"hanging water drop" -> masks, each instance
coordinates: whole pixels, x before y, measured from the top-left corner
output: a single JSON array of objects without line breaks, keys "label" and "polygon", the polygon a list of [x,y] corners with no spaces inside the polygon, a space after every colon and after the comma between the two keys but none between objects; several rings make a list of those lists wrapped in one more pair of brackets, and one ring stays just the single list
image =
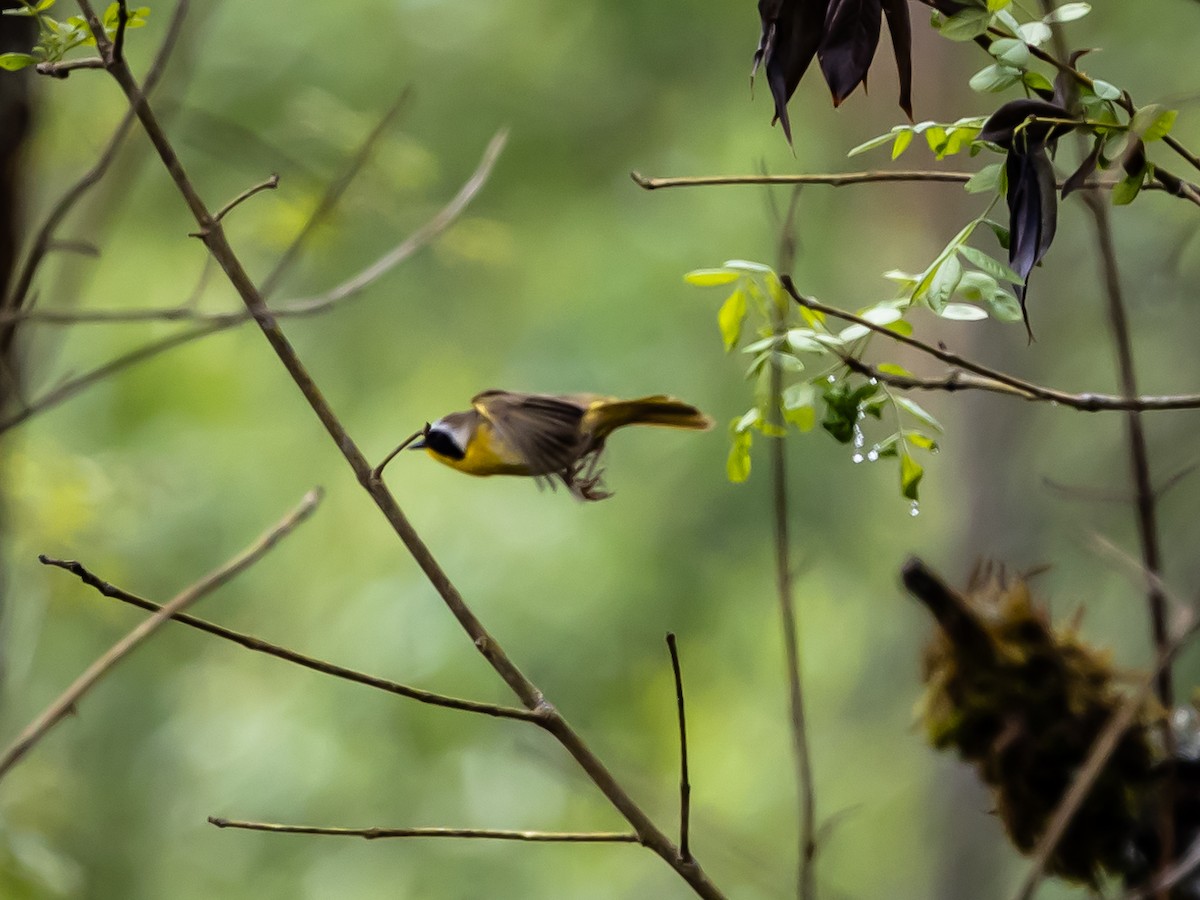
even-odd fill
[{"label": "hanging water drop", "polygon": [[910,516],[915,517],[919,515],[919,504],[917,500],[912,500],[910,506]]}]

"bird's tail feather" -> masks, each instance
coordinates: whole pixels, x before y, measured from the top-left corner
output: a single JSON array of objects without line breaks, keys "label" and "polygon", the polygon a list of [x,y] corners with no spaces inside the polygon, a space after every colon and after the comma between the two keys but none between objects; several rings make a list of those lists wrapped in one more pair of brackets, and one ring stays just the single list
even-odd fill
[{"label": "bird's tail feather", "polygon": [[587,411],[584,424],[596,437],[603,437],[615,430],[626,425],[639,424],[698,430],[706,430],[712,427],[713,420],[695,407],[667,395],[655,395],[636,399],[601,401]]}]

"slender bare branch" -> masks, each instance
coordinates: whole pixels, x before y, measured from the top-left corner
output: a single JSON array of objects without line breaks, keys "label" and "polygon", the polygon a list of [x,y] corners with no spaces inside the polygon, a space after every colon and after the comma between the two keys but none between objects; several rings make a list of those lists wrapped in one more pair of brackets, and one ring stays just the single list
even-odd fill
[{"label": "slender bare branch", "polygon": [[689,837],[690,808],[690,794],[691,790],[688,769],[687,735],[685,705],[681,669],[675,633],[668,633],[666,639],[670,655],[675,686],[677,712],[680,740],[681,770],[680,779],[680,854],[683,860],[690,861],[691,857]]},{"label": "slender bare branch", "polygon": [[[781,437],[770,441],[775,575],[775,583],[784,649],[795,779],[798,800],[796,893],[800,900],[814,900],[816,893],[815,875],[816,845],[816,797],[806,720],[798,626],[794,592],[790,536],[790,499],[787,477],[785,442]],[[793,188],[786,213],[780,223],[779,268],[780,272],[790,272],[794,266],[796,251],[794,227],[801,187]],[[784,429],[783,404],[783,369],[773,357],[769,373],[771,401],[767,419],[782,434]],[[782,312],[773,305],[772,331],[780,336],[786,329]]]},{"label": "slender bare branch", "polygon": [[226,215],[239,205],[258,193],[267,190],[273,190],[277,188],[280,180],[278,174],[273,173],[266,179],[241,192],[223,206],[215,213],[214,218],[217,222],[223,220]]},{"label": "slender bare branch", "polygon": [[502,129],[491,140],[485,150],[479,167],[450,203],[405,241],[354,276],[324,293],[308,298],[291,301],[288,306],[292,313],[313,312],[352,296],[377,280],[445,230],[459,215],[487,180],[507,140],[507,129]]},{"label": "slender bare branch", "polygon": [[1027,382],[1022,387],[955,369],[942,376],[929,378],[887,372],[848,354],[841,354],[842,359],[848,367],[859,373],[903,390],[922,390],[952,392],[963,390],[979,390],[1008,395],[1031,401],[1049,402],[1086,412],[1105,411],[1150,411],[1200,408],[1200,395],[1141,396],[1130,398],[1120,395],[1085,393],[1075,394]]},{"label": "slender bare branch", "polygon": [[[239,645],[249,650],[278,658],[324,674],[364,685],[431,705],[501,718],[536,722],[537,716],[528,710],[468,700],[427,691],[353,670],[318,659],[185,613],[178,613],[171,616],[175,621]],[[162,605],[125,591],[101,579],[77,561],[57,559],[42,555],[39,562],[68,571],[102,595],[153,612],[161,611]]]},{"label": "slender bare branch", "polygon": [[630,832],[558,832],[482,829],[462,829],[441,827],[385,828],[373,827],[355,828],[296,825],[234,820],[210,816],[207,821],[217,827],[280,833],[358,837],[370,840],[384,838],[444,838],[483,839],[528,842],[586,843],[640,843],[637,834]]},{"label": "slender bare branch", "polygon": [[[976,173],[932,170],[873,170],[868,171],[837,173],[810,173],[779,175],[729,175],[678,177],[649,177],[635,171],[631,173],[632,180],[646,190],[682,187],[700,187],[722,185],[824,185],[837,187],[849,185],[892,182],[907,183],[926,182],[964,184]],[[1196,194],[1194,186],[1156,170],[1159,176],[1146,184],[1145,189],[1161,191],[1200,203],[1200,194]],[[1110,191],[1116,184],[1115,180],[1093,180],[1085,182],[1084,187]]]},{"label": "slender bare branch", "polygon": [[26,727],[0,757],[0,778],[4,777],[47,733],[73,709],[87,692],[116,665],[155,633],[175,614],[224,584],[256,562],[314,511],[321,498],[319,488],[307,494],[298,506],[245,550],[177,595],[154,614],[141,623],[90,665],[66,690]]},{"label": "slender bare branch", "polygon": [[[561,714],[547,702],[539,688],[525,676],[476,617],[382,482],[371,478],[372,466],[335,414],[279,326],[229,242],[185,172],[178,155],[129,69],[123,62],[114,62],[109,71],[121,88],[179,192],[204,235],[202,239],[238,293],[266,339],[362,485],[481,654],[527,708],[538,713],[542,727],[556,738],[634,829],[640,841],[656,853],[702,897],[718,899],[724,896],[695,860],[682,860],[677,847],[651,820]],[[76,0],[90,24],[98,20],[89,0]],[[106,39],[102,33],[97,34],[98,49],[104,56]],[[354,289],[349,283],[340,290]]]},{"label": "slender bare branch", "polygon": [[347,189],[370,159],[379,141],[387,132],[407,105],[412,95],[411,86],[405,86],[359,146],[341,173],[328,184],[320,200],[294,238],[260,285],[260,293],[265,299],[270,297],[314,232],[336,206]]},{"label": "slender bare branch", "polygon": [[647,177],[636,171],[631,172],[631,178],[641,187],[647,190],[678,187],[696,187],[720,185],[782,185],[815,184],[837,186],[856,184],[890,182],[934,182],[964,184],[976,173],[929,170],[876,170],[855,172],[776,175],[765,174],[685,177]]}]

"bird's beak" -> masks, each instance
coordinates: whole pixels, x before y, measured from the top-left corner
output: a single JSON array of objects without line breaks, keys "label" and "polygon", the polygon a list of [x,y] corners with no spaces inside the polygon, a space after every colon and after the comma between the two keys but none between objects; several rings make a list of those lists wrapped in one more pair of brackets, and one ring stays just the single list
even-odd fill
[{"label": "bird's beak", "polygon": [[422,432],[413,442],[408,445],[407,449],[411,450],[424,449],[427,445],[425,439],[430,427],[429,423],[426,423]]}]

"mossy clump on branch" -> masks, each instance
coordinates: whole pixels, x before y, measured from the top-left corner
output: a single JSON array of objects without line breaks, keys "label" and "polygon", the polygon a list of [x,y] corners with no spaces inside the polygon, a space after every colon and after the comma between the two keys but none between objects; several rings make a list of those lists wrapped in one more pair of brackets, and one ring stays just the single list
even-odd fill
[{"label": "mossy clump on branch", "polygon": [[[1108,653],[1084,643],[1072,628],[1054,627],[1046,611],[1035,603],[1025,580],[988,566],[978,569],[964,595],[951,590],[915,559],[904,568],[905,585],[932,611],[940,626],[924,652],[924,673],[927,689],[921,708],[929,740],[937,749],[956,749],[994,791],[997,812],[1016,848],[1031,852],[1102,729],[1127,698],[1117,686],[1118,676]],[[1155,753],[1147,736],[1153,712],[1147,706],[1124,733],[1093,788],[1047,863],[1047,872],[1096,886],[1104,874],[1124,874],[1130,863],[1131,840],[1144,816],[1146,799],[1154,781]]]}]

